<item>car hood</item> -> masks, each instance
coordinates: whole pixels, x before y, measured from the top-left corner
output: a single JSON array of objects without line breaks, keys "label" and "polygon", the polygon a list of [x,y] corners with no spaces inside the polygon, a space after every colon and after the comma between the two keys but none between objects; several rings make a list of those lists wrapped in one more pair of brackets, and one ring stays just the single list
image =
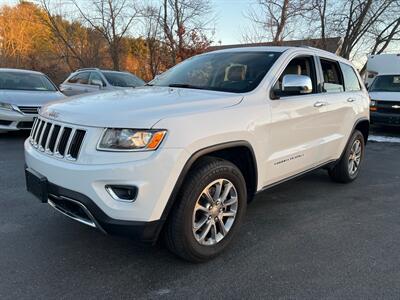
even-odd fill
[{"label": "car hood", "polygon": [[40,106],[51,101],[63,99],[67,97],[60,92],[56,91],[28,91],[6,90],[0,90],[0,102],[3,102],[19,106]]},{"label": "car hood", "polygon": [[106,92],[83,95],[68,98],[68,100],[63,100],[48,104],[41,109],[40,114],[45,117],[65,122],[87,126],[104,127],[150,128],[161,119],[177,115],[203,111],[213,110],[234,105],[241,101],[242,96],[237,94],[213,91],[162,87],[142,87],[134,89],[114,90]]},{"label": "car hood", "polygon": [[400,103],[400,92],[370,92],[369,94],[371,99],[379,101],[379,100],[388,101],[399,101]]}]

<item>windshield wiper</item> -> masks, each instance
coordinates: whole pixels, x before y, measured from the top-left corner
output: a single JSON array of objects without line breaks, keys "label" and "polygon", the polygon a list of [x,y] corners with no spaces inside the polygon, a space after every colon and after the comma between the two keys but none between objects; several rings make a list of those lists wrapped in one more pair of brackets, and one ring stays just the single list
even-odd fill
[{"label": "windshield wiper", "polygon": [[146,83],[145,86],[154,86],[154,84],[148,83]]},{"label": "windshield wiper", "polygon": [[196,86],[188,84],[178,83],[172,83],[174,84],[169,84],[168,87],[184,88],[195,89],[205,89],[202,87]]}]

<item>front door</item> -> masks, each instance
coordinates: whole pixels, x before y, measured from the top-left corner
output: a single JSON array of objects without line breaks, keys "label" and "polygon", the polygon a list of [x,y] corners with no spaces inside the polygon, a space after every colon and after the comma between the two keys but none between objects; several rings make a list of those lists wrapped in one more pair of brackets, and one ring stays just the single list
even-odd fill
[{"label": "front door", "polygon": [[[274,91],[278,91],[279,98],[270,101],[271,113],[271,122],[269,132],[269,157],[267,161],[268,180],[267,185],[275,183],[287,178],[308,170],[321,164],[326,160],[326,149],[325,147],[326,139],[325,127],[327,126],[325,110],[326,106],[323,96],[318,89],[318,84],[319,78],[316,71],[316,59],[312,56],[300,56],[292,59],[280,76],[274,87]],[[283,77],[288,74],[301,75],[305,75],[310,77],[313,83],[312,93],[308,94],[286,94],[280,90]]]}]

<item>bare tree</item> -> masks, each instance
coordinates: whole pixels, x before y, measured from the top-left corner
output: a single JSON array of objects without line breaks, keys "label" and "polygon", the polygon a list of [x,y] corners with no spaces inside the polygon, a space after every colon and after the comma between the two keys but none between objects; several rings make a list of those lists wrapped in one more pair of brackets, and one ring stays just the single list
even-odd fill
[{"label": "bare tree", "polygon": [[[210,29],[209,26],[213,19],[211,5],[209,0],[163,0],[160,20],[164,34],[165,42],[170,49],[172,64],[176,64],[177,60],[181,60],[186,58],[185,51],[188,46],[196,47],[198,44],[202,44],[203,41],[207,43],[206,39],[207,33]],[[197,38],[200,36],[204,40],[199,41]]]},{"label": "bare tree", "polygon": [[120,70],[121,64],[122,42],[124,37],[128,32],[132,25],[135,19],[139,17],[139,11],[137,4],[131,0],[95,0],[87,1],[87,7],[82,7],[77,0],[72,0],[72,1],[85,21],[94,29],[100,33],[108,43],[109,53],[115,70]]},{"label": "bare tree", "polygon": [[71,71],[75,68],[71,61],[71,58],[78,61],[78,65],[81,67],[85,67],[85,62],[84,60],[76,49],[75,41],[71,35],[73,33],[66,27],[70,24],[63,18],[61,14],[53,14],[50,5],[51,0],[41,0],[40,3],[41,7],[45,13],[45,15],[42,19],[42,22],[50,29],[56,39],[62,44],[61,49],[62,55],[65,60]]},{"label": "bare tree", "polygon": [[[267,39],[277,44],[281,42],[290,34],[295,30],[291,25],[295,22],[297,17],[301,17],[306,12],[313,8],[312,1],[306,0],[257,0],[257,2],[247,11],[245,16],[260,30],[255,36],[259,39],[263,35],[259,33],[263,30],[264,34],[263,39]],[[252,35],[245,34],[244,38],[247,39]]]},{"label": "bare tree", "polygon": [[349,58],[351,53],[358,43],[359,43],[363,40],[374,25],[381,21],[387,22],[385,13],[395,6],[399,5],[399,1],[389,0],[349,0],[344,3],[344,6],[341,12],[337,14],[337,32],[343,36],[343,42],[340,55],[346,58]]},{"label": "bare tree", "polygon": [[145,8],[144,17],[144,33],[149,54],[148,55],[148,62],[150,69],[150,71],[153,78],[159,73],[161,62],[161,52],[163,47],[162,42],[162,31],[159,20],[161,19],[161,9],[154,6],[149,6]]},{"label": "bare tree", "polygon": [[313,0],[311,13],[312,13],[314,9],[316,13],[316,17],[314,19],[311,15],[311,19],[312,23],[316,18],[320,33],[320,37],[322,41],[322,45],[325,50],[327,46],[326,44],[327,32],[327,22],[328,24],[327,16],[329,12],[328,9],[328,0]]}]

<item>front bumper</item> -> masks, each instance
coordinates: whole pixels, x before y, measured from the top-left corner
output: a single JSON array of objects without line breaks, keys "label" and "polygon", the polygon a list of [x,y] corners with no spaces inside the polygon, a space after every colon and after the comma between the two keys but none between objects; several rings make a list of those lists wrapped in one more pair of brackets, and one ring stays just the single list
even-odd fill
[{"label": "front bumper", "polygon": [[371,123],[374,124],[378,124],[394,126],[400,126],[400,113],[398,114],[388,113],[372,112],[370,113]]},{"label": "front bumper", "polygon": [[0,110],[0,131],[4,130],[5,131],[14,131],[24,129],[31,129],[31,128],[33,124],[33,119],[38,115],[32,114],[24,114],[17,111]]},{"label": "front bumper", "polygon": [[[163,220],[148,222],[119,220],[111,218],[100,209],[93,200],[82,194],[62,187],[46,181],[44,182],[47,196],[47,200],[41,202],[50,204],[54,208],[63,214],[79,222],[97,229],[104,233],[114,235],[128,237],[146,243],[155,243],[165,221]],[[39,181],[35,182],[30,181],[30,189],[44,188],[41,186],[31,186],[34,185],[39,185]],[[26,171],[35,173],[32,169]]]},{"label": "front bumper", "polygon": [[[51,184],[58,187],[55,196],[65,196],[82,202],[91,200],[89,206],[94,209],[96,215],[102,215],[102,218],[118,221],[151,222],[160,220],[178,177],[189,157],[183,149],[160,149],[154,152],[143,155],[143,159],[116,163],[86,164],[55,158],[37,150],[26,139],[25,146],[25,159],[27,167],[46,177]],[[106,185],[127,185],[137,187],[138,191],[135,202],[124,202],[116,200],[106,190]],[[109,152],[101,153],[109,158],[114,154]],[[64,191],[73,191],[74,195],[69,195],[64,195]],[[132,157],[136,157],[136,153],[131,153]]]}]

